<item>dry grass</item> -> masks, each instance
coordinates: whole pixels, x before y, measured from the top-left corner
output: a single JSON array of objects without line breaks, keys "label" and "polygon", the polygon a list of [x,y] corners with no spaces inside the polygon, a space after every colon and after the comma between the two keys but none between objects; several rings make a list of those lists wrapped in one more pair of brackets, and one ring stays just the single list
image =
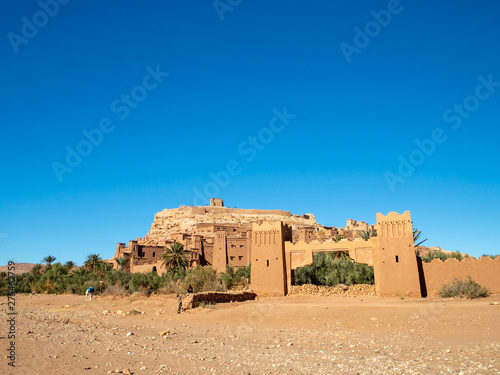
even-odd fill
[{"label": "dry grass", "polygon": [[120,281],[119,280],[116,284],[109,286],[103,291],[102,295],[113,296],[123,297],[127,295],[127,291],[125,287],[122,285]]},{"label": "dry grass", "polygon": [[483,297],[487,297],[489,293],[488,289],[480,285],[476,282],[472,280],[470,276],[466,280],[460,279],[454,279],[454,281],[443,286],[439,293],[440,297],[466,297],[467,299],[471,299]]}]

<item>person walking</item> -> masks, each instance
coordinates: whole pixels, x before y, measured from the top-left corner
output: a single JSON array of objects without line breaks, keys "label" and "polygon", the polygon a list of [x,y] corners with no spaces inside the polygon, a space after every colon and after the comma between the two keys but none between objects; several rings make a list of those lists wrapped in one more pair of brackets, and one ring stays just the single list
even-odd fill
[{"label": "person walking", "polygon": [[72,295],[74,296],[76,288],[74,287],[72,287]]},{"label": "person walking", "polygon": [[178,308],[177,314],[181,314],[182,304],[182,296],[181,294],[177,294]]},{"label": "person walking", "polygon": [[91,302],[92,300],[92,299],[94,292],[95,291],[93,286],[92,286],[87,289],[86,294],[85,300],[87,300],[87,298],[89,298]]}]

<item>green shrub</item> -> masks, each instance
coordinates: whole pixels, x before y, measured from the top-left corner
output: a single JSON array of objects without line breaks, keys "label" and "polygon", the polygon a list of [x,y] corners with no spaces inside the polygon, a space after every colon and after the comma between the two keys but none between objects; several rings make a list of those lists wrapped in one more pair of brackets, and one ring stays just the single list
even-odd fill
[{"label": "green shrub", "polygon": [[120,270],[112,269],[114,270],[107,271],[104,276],[106,284],[106,286],[111,286],[116,284],[119,283],[123,286],[127,288],[130,281],[133,275],[133,274]]},{"label": "green shrub", "polygon": [[465,297],[471,299],[483,297],[487,297],[489,293],[488,289],[480,285],[476,282],[472,280],[470,276],[465,280],[461,279],[455,279],[451,283],[445,284],[439,292],[440,297]]},{"label": "green shrub", "polygon": [[242,281],[242,279],[247,279],[249,283],[251,280],[251,264],[249,264],[249,265],[245,267],[241,267],[237,268],[235,272],[236,282]]},{"label": "green shrub", "polygon": [[423,262],[430,262],[435,259],[439,259],[443,261],[450,258],[454,258],[460,261],[462,261],[464,257],[464,256],[461,252],[455,251],[450,253],[446,253],[440,250],[436,251],[429,251],[427,255],[423,256],[424,255],[419,255]]},{"label": "green shrub", "polygon": [[[47,291],[51,293],[71,293],[74,286],[76,294],[84,295],[89,286],[93,286],[97,292],[101,291],[111,295],[120,295],[124,293],[134,293],[138,292],[149,295],[151,290],[163,293],[185,293],[190,284],[195,292],[208,291],[224,291],[221,280],[217,276],[217,272],[211,267],[198,267],[187,271],[181,269],[164,273],[160,277],[156,272],[140,273],[130,273],[120,270],[99,268],[94,272],[84,267],[76,267],[70,272],[59,263],[55,263],[43,273],[37,274],[31,272],[21,274],[16,276],[17,286],[17,293],[43,293]],[[245,282],[250,279],[250,266],[230,270],[225,282],[230,288],[238,283]],[[0,295],[7,295],[7,280],[0,280]]]},{"label": "green shrub", "polygon": [[226,271],[220,274],[219,278],[221,282],[224,286],[226,290],[230,290],[237,284],[245,283],[248,284],[250,280],[251,270],[251,266],[249,265],[245,267],[240,267],[235,270],[232,266],[226,265]]},{"label": "green shrub", "polygon": [[373,267],[358,263],[354,263],[349,259],[336,259],[334,253],[325,253],[322,252],[314,254],[313,265],[307,265],[301,268],[296,269],[294,273],[295,279],[295,285],[309,284],[330,286],[340,284],[350,285],[357,284],[374,284],[374,274]]},{"label": "green shrub", "polygon": [[490,257],[491,259],[495,259],[496,257],[500,257],[500,255],[487,254],[484,254],[480,256],[483,257]]},{"label": "green shrub", "polygon": [[16,293],[31,293],[31,289],[30,284],[32,283],[36,283],[36,282],[39,278],[39,276],[35,276],[35,275],[29,272],[28,272],[16,275]]},{"label": "green shrub", "polygon": [[41,276],[38,282],[42,287],[42,288],[50,293],[64,293],[68,286],[67,269],[60,264],[62,263],[55,263]]},{"label": "green shrub", "polygon": [[7,278],[0,280],[0,296],[8,296],[9,294],[9,283]]},{"label": "green shrub", "polygon": [[188,286],[191,285],[194,292],[215,291],[224,291],[224,287],[218,279],[216,270],[209,266],[201,267],[203,266],[198,266],[195,268],[188,270],[184,279],[182,283],[184,291],[187,291]]},{"label": "green shrub", "polygon": [[294,280],[295,278],[294,284],[296,285],[311,284],[316,284],[315,270],[313,266],[307,265],[306,266],[299,268],[297,268],[294,272]]},{"label": "green shrub", "polygon": [[129,291],[133,293],[133,292],[137,292],[143,289],[147,289],[148,291],[151,286],[155,292],[160,287],[162,283],[161,278],[156,272],[150,272],[146,273],[133,273],[129,283]]},{"label": "green shrub", "polygon": [[226,270],[225,272],[220,274],[219,278],[225,289],[227,290],[231,289],[235,279],[235,275],[234,268],[228,265],[226,265]]},{"label": "green shrub", "polygon": [[75,287],[75,294],[84,295],[89,286],[93,286],[97,291],[99,287],[99,281],[97,275],[92,272],[87,271],[85,268],[80,268],[70,273],[67,279],[68,280],[67,289],[68,292],[71,291],[72,287]]}]

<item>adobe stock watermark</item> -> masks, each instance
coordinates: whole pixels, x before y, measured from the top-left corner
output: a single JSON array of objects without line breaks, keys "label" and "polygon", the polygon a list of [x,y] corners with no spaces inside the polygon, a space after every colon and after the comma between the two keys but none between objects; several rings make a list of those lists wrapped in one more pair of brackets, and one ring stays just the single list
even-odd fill
[{"label": "adobe stock watermark", "polygon": [[[244,160],[248,163],[252,162],[257,156],[259,152],[263,151],[274,139],[276,134],[281,133],[291,121],[296,118],[295,114],[288,113],[285,105],[281,111],[275,108],[272,111],[274,115],[271,119],[268,126],[260,129],[256,136],[248,136],[246,140],[240,143],[237,147],[238,155],[245,156]],[[228,186],[232,178],[240,174],[243,170],[243,166],[239,161],[232,159],[226,163],[226,167],[215,173],[213,171],[209,172],[210,181],[206,183],[202,190],[194,188],[193,205],[204,206],[210,197],[214,197],[218,196],[220,191]]]},{"label": "adobe stock watermark", "polygon": [[276,306],[277,302],[274,298],[270,300],[265,302],[259,301],[259,304],[254,305],[254,307],[251,311],[247,316],[242,316],[242,318],[247,318],[244,320],[246,326],[260,326],[268,320],[275,316],[277,312],[277,308]]},{"label": "adobe stock watermark", "polygon": [[237,6],[238,6],[244,1],[242,0],[214,0],[212,4],[220,20],[220,21],[224,21],[225,17],[224,16],[225,13],[229,12],[233,12]]},{"label": "adobe stock watermark", "polygon": [[37,3],[40,9],[29,18],[25,17],[25,16],[21,18],[22,25],[19,34],[12,32],[7,33],[7,37],[15,53],[18,54],[20,45],[26,44],[38,34],[39,30],[46,26],[51,18],[53,18],[59,14],[60,6],[68,4],[71,0],[41,0]]},{"label": "adobe stock watermark", "polygon": [[[66,155],[64,162],[54,161],[51,166],[59,182],[62,182],[64,174],[71,172],[82,163],[83,159],[91,154],[94,148],[100,145],[104,139],[104,135],[112,133],[116,128],[116,120],[114,121],[108,117],[104,117],[99,122],[98,126],[93,129],[88,130],[84,129],[82,131],[83,139],[74,147],[68,145],[65,147]],[[154,69],[150,66],[145,67],[146,73],[141,82],[126,93],[122,93],[120,97],[112,101],[110,105],[110,111],[117,115],[118,119],[122,121],[126,119],[132,110],[137,108],[148,96],[148,92],[157,88],[170,73],[161,71],[158,63]]]},{"label": "adobe stock watermark", "polygon": [[16,300],[16,293],[17,287],[15,270],[16,272],[16,264],[13,260],[9,260],[7,268],[8,290],[7,310],[6,314],[8,319],[7,320],[7,324],[8,328],[7,333],[7,345],[9,346],[7,350],[7,364],[12,367],[16,367],[16,337],[17,333],[16,326],[17,319]]},{"label": "adobe stock watermark", "polygon": [[[372,10],[370,12],[372,19],[365,24],[363,28],[357,27],[359,26],[354,27],[354,35],[352,44],[343,41],[339,45],[340,48],[348,64],[351,63],[353,54],[359,55],[362,51],[365,48],[370,44],[373,39],[380,35],[383,29],[387,28],[394,16],[399,14],[404,10],[404,6],[402,5],[400,0],[389,0],[387,4],[386,8],[378,11]],[[411,2],[414,0],[405,0]]]},{"label": "adobe stock watermark", "polygon": [[[391,191],[394,192],[398,183],[402,183],[413,174],[417,167],[422,165],[437,149],[437,145],[445,142],[448,138],[447,130],[437,127],[432,130],[430,137],[422,140],[415,139],[414,141],[416,148],[411,151],[407,157],[400,155],[398,156],[399,164],[396,172],[386,171],[384,176]],[[460,103],[455,103],[443,113],[443,118],[444,122],[451,124],[450,128],[454,131],[458,130],[462,125],[464,120],[468,119],[474,111],[478,110],[480,102],[490,98],[500,86],[500,81],[494,81],[490,73],[486,79],[482,76],[476,77],[479,83],[476,87],[473,94],[468,96]]]}]

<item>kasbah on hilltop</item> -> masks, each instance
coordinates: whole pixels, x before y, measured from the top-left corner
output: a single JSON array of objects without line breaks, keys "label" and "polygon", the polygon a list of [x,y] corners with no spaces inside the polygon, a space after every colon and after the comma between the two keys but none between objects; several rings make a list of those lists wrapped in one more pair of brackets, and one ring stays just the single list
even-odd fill
[{"label": "kasbah on hilltop", "polygon": [[[224,207],[223,199],[210,198],[210,206],[184,206],[174,209],[166,209],[156,214],[151,229],[145,237],[130,241],[128,245],[118,242],[114,258],[106,261],[118,269],[116,258],[129,258],[125,269],[131,272],[167,271],[161,265],[160,258],[166,246],[176,242],[181,243],[190,253],[190,267],[210,265],[219,272],[224,272],[227,264],[235,268],[246,266],[251,263],[251,286],[254,293],[272,295],[287,295],[293,284],[294,270],[313,263],[313,255],[318,252],[347,252],[353,262],[363,263],[374,267],[376,295],[385,296],[405,296],[424,297],[437,294],[443,285],[457,278],[471,277],[480,284],[488,288],[491,293],[500,293],[500,258],[482,257],[478,259],[466,258],[461,262],[452,258],[443,261],[436,259],[429,263],[423,263],[415,252],[428,249],[414,247],[412,223],[409,210],[402,213],[390,212],[386,215],[377,212],[375,226],[349,219],[343,229],[319,225],[312,214],[294,215],[287,211],[277,210],[241,209]],[[364,239],[358,236],[361,231],[373,231],[377,235]]]}]

